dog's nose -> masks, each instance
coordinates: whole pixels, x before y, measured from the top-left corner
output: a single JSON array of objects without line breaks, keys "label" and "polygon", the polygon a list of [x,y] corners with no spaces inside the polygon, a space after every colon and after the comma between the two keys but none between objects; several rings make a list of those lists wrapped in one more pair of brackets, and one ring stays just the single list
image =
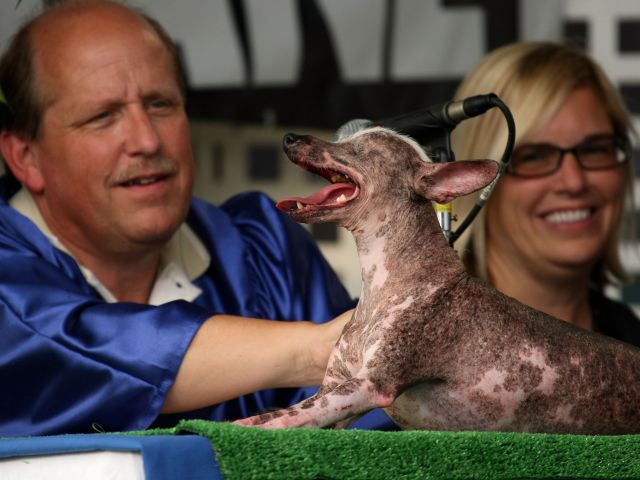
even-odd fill
[{"label": "dog's nose", "polygon": [[283,136],[283,145],[284,149],[288,149],[289,148],[299,141],[300,137],[301,136],[291,133],[289,133]]}]

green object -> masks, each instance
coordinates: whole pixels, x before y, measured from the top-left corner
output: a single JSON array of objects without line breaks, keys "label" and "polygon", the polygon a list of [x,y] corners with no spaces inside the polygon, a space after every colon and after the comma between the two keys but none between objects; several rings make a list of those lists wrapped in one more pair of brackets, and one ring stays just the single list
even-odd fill
[{"label": "green object", "polygon": [[0,86],[0,131],[5,125],[5,123],[12,114],[13,110],[11,106],[7,100]]},{"label": "green object", "polygon": [[176,434],[193,433],[205,436],[210,440],[223,475],[226,480],[275,479],[281,480],[324,479],[438,479],[496,479],[623,479],[640,478],[640,435],[604,436],[537,434],[493,432],[448,432],[414,431],[390,432],[355,430],[326,430],[308,429],[264,430],[201,420],[184,420],[172,429],[152,430],[133,434]]},{"label": "green object", "polygon": [[9,107],[9,104],[5,97],[3,92],[0,86],[0,103],[3,103]]}]

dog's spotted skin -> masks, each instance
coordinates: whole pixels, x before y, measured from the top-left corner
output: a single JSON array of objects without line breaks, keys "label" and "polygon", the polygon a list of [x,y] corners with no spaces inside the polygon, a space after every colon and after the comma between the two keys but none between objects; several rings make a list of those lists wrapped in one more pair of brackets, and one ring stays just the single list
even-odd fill
[{"label": "dog's spotted skin", "polygon": [[413,141],[383,129],[371,129],[335,144],[307,136],[289,136],[285,145],[290,159],[306,168],[328,168],[349,176],[358,187],[346,201],[336,202],[333,196],[317,204],[304,205],[298,210],[291,201],[278,204],[297,220],[305,222],[334,221],[351,230],[356,240],[362,268],[363,287],[358,307],[333,351],[320,392],[293,407],[244,419],[236,423],[270,428],[307,426],[322,427],[333,425],[376,407],[383,407],[402,428],[449,430],[485,430],[613,434],[640,432],[640,349],[586,331],[526,307],[467,274],[455,252],[448,246],[429,201],[445,202],[483,187],[495,177],[498,166],[493,162],[459,162],[432,165]]}]

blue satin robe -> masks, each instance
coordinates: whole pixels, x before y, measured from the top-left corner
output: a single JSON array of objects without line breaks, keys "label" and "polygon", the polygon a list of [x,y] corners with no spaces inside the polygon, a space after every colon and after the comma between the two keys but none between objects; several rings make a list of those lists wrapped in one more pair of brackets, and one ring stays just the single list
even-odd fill
[{"label": "blue satin robe", "polygon": [[[304,229],[275,209],[272,201],[262,194],[250,193],[235,197],[219,208],[198,200],[193,200],[187,221],[211,254],[210,269],[193,283],[204,291],[194,302],[176,301],[160,306],[125,303],[109,304],[86,282],[74,260],[53,246],[34,224],[6,204],[6,197],[0,201],[0,358],[0,436],[16,436],[89,432],[99,429],[110,431],[138,430],[154,426],[173,425],[181,418],[205,418],[213,420],[230,420],[254,414],[265,409],[290,405],[311,394],[315,389],[280,389],[257,392],[203,410],[175,415],[158,415],[190,341],[202,323],[215,312],[268,319],[326,321],[355,305]],[[391,422],[378,412],[365,417],[354,426],[361,428],[390,428]]]}]

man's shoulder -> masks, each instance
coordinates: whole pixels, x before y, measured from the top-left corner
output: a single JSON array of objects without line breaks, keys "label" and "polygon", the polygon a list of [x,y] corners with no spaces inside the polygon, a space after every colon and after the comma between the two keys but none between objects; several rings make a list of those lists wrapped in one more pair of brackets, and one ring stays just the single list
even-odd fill
[{"label": "man's shoulder", "polygon": [[218,206],[197,198],[193,199],[187,222],[203,242],[215,244],[224,243],[228,244],[233,241],[258,245],[263,249],[267,244],[274,248],[287,250],[293,243],[299,246],[312,243],[310,235],[303,227],[295,222],[275,206],[275,202],[265,193],[252,191],[237,194]]},{"label": "man's shoulder", "polygon": [[249,191],[236,194],[232,196],[219,205],[214,204],[198,197],[192,197],[192,206],[200,210],[208,211],[225,212],[236,209],[247,209],[252,210],[256,206],[263,206],[270,209],[275,209],[275,202],[265,193],[258,191]]},{"label": "man's shoulder", "polygon": [[220,207],[222,209],[230,214],[243,212],[254,213],[262,211],[275,212],[279,212],[275,206],[274,200],[265,193],[258,191],[247,191],[235,195],[226,200]]},{"label": "man's shoulder", "polygon": [[254,191],[240,193],[229,198],[223,204],[216,205],[195,197],[192,200],[191,208],[188,219],[188,223],[195,223],[204,222],[206,223],[215,222],[224,226],[224,224],[238,226],[249,221],[257,221],[261,223],[280,223],[286,216],[275,207],[275,203],[269,196],[262,192]]},{"label": "man's shoulder", "polygon": [[0,198],[0,236],[5,239],[2,245],[6,245],[6,239],[14,239],[26,245],[44,245],[48,243],[45,237],[34,223],[11,206],[7,202],[4,198]]}]

